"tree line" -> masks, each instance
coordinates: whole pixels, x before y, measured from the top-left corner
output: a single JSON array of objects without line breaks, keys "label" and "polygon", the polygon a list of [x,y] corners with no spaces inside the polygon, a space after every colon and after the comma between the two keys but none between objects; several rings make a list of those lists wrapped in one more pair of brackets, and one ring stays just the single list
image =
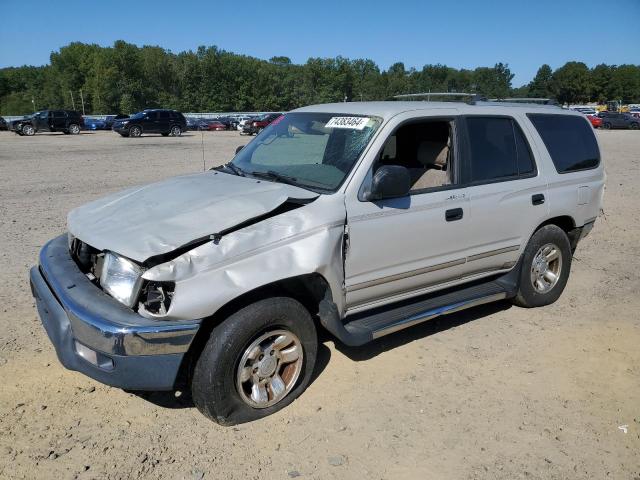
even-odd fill
[{"label": "tree line", "polygon": [[213,46],[177,53],[154,46],[138,46],[117,40],[112,47],[74,42],[50,54],[50,65],[0,68],[0,115],[19,115],[47,108],[79,108],[83,100],[86,114],[127,113],[155,107],[173,108],[184,112],[229,111],[284,111],[308,104],[347,101],[383,100],[397,94],[431,92],[460,92],[479,93],[489,98],[522,97],[553,97],[562,103],[579,103],[593,101],[621,100],[625,103],[640,103],[640,65],[601,65],[591,68],[580,62],[569,62],[554,71],[549,65],[542,65],[531,83],[517,88],[512,87],[513,76],[507,64],[497,63],[491,67],[478,67],[473,70],[452,68],[441,64],[428,64],[421,69],[409,68],[399,61],[384,71],[370,59],[310,58],[303,64],[295,64],[287,57],[273,57],[269,61],[225,51]]}]

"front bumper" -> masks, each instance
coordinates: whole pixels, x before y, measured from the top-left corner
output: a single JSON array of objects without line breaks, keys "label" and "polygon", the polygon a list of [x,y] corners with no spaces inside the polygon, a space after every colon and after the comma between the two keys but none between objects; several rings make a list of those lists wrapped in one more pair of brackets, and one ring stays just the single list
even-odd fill
[{"label": "front bumper", "polygon": [[[147,319],[121,304],[94,285],[79,269],[69,254],[66,234],[49,241],[40,251],[40,265],[32,268],[30,274],[31,287],[43,325],[56,350],[57,356],[66,368],[78,371],[108,385],[133,390],[173,390],[183,358],[200,326],[200,320],[178,322]],[[93,362],[87,360],[86,347],[97,354]]]}]

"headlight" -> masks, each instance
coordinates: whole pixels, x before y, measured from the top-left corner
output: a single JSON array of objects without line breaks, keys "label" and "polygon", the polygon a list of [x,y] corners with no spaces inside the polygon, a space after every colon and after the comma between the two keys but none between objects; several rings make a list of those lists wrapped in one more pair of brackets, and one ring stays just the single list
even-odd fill
[{"label": "headlight", "polygon": [[141,286],[143,280],[141,276],[144,271],[140,266],[125,258],[110,252],[106,252],[100,276],[100,284],[105,292],[128,307],[133,307],[137,300]]}]

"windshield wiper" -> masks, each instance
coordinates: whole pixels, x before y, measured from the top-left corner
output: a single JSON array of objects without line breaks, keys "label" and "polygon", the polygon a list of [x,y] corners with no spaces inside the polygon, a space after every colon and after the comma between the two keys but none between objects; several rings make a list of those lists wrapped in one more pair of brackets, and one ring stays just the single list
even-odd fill
[{"label": "windshield wiper", "polygon": [[235,174],[239,176],[246,176],[243,170],[236,166],[232,163],[231,162],[224,165],[223,166],[231,170]]},{"label": "windshield wiper", "polygon": [[272,170],[267,171],[253,171],[249,173],[253,176],[270,179],[279,182],[287,184],[296,186],[300,186],[298,183],[296,178],[281,174]]}]

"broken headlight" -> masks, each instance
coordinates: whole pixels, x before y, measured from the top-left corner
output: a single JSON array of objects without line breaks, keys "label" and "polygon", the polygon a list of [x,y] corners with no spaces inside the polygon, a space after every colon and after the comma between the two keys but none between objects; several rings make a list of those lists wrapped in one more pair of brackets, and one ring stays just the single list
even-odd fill
[{"label": "broken headlight", "polygon": [[140,304],[146,311],[154,315],[158,315],[162,316],[166,315],[169,309],[174,293],[175,284],[171,282],[148,281],[144,284],[140,298]]},{"label": "broken headlight", "polygon": [[143,280],[141,276],[144,271],[143,268],[130,260],[110,252],[106,252],[104,258],[100,276],[100,284],[103,290],[125,305],[131,308],[135,305],[138,297]]}]

